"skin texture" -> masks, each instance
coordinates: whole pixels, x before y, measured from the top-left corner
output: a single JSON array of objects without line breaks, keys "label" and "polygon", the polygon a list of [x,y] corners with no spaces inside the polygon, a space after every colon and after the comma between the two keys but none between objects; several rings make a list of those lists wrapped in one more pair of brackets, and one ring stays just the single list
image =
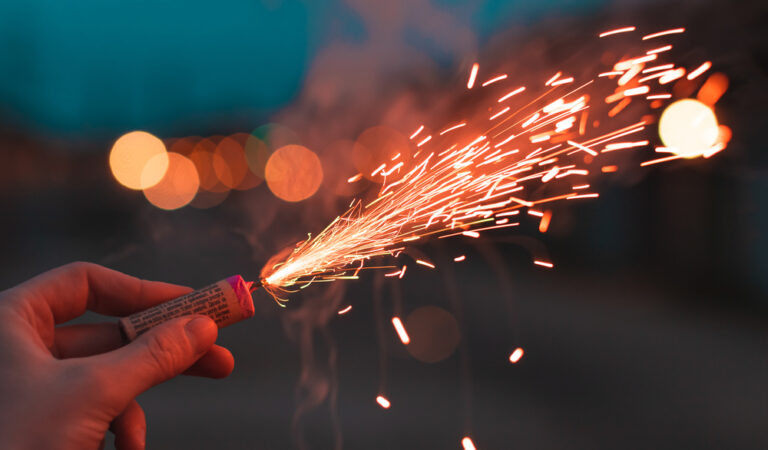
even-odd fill
[{"label": "skin texture", "polygon": [[61,449],[100,449],[107,430],[114,432],[117,449],[145,449],[146,416],[134,398],[149,388],[183,373],[214,378],[226,377],[234,367],[233,357],[227,349],[213,344],[217,337],[217,326],[210,318],[197,315],[178,318],[158,326],[124,346],[116,323],[77,325],[60,325],[81,315],[87,310],[114,316],[125,316],[187,293],[189,288],[158,282],[141,280],[91,263],[73,263],[42,274],[22,284],[0,293],[0,447],[18,449],[56,448]]}]

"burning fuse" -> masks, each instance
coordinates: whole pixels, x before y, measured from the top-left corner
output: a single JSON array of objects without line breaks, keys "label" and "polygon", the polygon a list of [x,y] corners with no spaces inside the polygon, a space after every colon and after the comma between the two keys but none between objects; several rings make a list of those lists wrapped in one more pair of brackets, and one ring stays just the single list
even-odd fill
[{"label": "burning fuse", "polygon": [[122,333],[127,340],[131,341],[148,330],[160,324],[175,318],[187,315],[198,314],[206,315],[215,321],[220,329],[253,316],[255,310],[251,292],[260,286],[244,280],[241,275],[235,275],[198,290],[121,319],[119,325]]}]

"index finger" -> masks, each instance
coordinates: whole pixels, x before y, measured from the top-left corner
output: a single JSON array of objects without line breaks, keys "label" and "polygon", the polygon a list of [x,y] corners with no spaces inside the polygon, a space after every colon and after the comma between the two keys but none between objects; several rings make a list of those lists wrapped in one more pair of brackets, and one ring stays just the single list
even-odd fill
[{"label": "index finger", "polygon": [[37,311],[41,308],[50,310],[55,323],[62,323],[78,317],[88,310],[107,315],[124,316],[147,308],[190,292],[190,288],[162,282],[144,280],[92,263],[76,262],[54,269],[37,276],[8,291],[12,302],[27,303]]}]

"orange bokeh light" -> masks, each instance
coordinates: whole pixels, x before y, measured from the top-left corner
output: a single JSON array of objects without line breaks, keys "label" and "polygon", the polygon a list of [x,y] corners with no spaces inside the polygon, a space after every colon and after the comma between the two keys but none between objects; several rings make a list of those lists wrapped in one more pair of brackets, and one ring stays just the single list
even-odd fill
[{"label": "orange bokeh light", "polygon": [[217,178],[222,184],[230,189],[238,188],[244,180],[248,171],[248,167],[242,143],[247,138],[247,134],[243,136],[232,136],[223,138],[217,145],[212,156],[212,161],[214,172]]},{"label": "orange bokeh light", "polygon": [[221,193],[228,192],[229,188],[219,181],[214,170],[213,161],[214,152],[217,146],[215,141],[209,138],[206,138],[199,141],[195,146],[189,158],[194,164],[198,173],[200,181],[200,188],[206,191]]},{"label": "orange bokeh light", "polygon": [[198,173],[194,163],[191,160],[180,154],[171,152],[167,154],[168,162],[168,167],[166,173],[158,183],[151,187],[144,189],[144,194],[148,201],[158,208],[166,210],[172,210],[180,208],[186,205],[192,201],[197,193],[200,183]]},{"label": "orange bokeh light", "polygon": [[[131,189],[139,190],[150,187],[158,183],[163,177],[168,167],[169,162],[165,145],[160,139],[149,133],[142,131],[133,131],[123,135],[114,143],[109,156],[109,164],[113,175],[119,183]],[[147,166],[151,159],[153,164]]]},{"label": "orange bokeh light", "polygon": [[298,145],[287,145],[276,150],[270,157],[265,168],[265,178],[269,188],[275,196],[289,202],[297,202],[310,197],[317,191],[323,179],[323,172],[320,160],[315,153],[305,147]]}]

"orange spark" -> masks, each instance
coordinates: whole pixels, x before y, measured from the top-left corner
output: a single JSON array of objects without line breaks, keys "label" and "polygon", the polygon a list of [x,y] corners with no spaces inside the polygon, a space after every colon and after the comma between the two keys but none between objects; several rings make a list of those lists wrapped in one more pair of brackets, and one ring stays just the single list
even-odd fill
[{"label": "orange spark", "polygon": [[385,409],[389,409],[391,405],[390,401],[386,398],[380,395],[376,397],[376,401],[381,407]]},{"label": "orange spark", "polygon": [[604,173],[609,173],[616,172],[618,169],[619,168],[615,165],[608,165],[610,166],[605,166],[601,167],[601,171]]},{"label": "orange spark", "polygon": [[711,62],[707,61],[700,66],[696,69],[688,74],[687,77],[688,80],[692,80],[694,79],[706,71],[710,68],[711,68],[712,64]]},{"label": "orange spark", "polygon": [[517,347],[510,355],[509,357],[509,361],[513,364],[517,363],[523,356],[524,355],[524,351],[521,347]]},{"label": "orange spark", "polygon": [[545,261],[538,260],[534,260],[534,264],[537,265],[548,268],[552,268],[554,267],[553,263]]},{"label": "orange spark", "polygon": [[518,87],[518,88],[506,94],[497,100],[500,103],[515,95],[524,91],[526,87]]},{"label": "orange spark", "polygon": [[477,75],[479,67],[479,63],[474,63],[471,69],[470,75],[467,83],[467,87],[468,89],[472,89],[474,85]]},{"label": "orange spark", "polygon": [[466,126],[466,122],[463,122],[445,129],[438,134],[441,136],[449,132],[462,127]]},{"label": "orange spark", "polygon": [[637,30],[636,29],[636,27],[632,26],[628,26],[630,27],[625,27],[612,30],[601,33],[598,35],[600,39],[601,38],[612,35],[616,34],[629,32]]},{"label": "orange spark", "polygon": [[413,139],[419,135],[424,129],[425,128],[424,125],[421,125],[410,137],[410,139]]},{"label": "orange spark", "polygon": [[416,263],[433,269],[435,268],[435,265],[426,261],[425,261],[418,259],[417,258]]},{"label": "orange spark", "polygon": [[476,448],[470,437],[463,437],[462,442],[463,450],[476,450]]},{"label": "orange spark", "polygon": [[574,80],[574,78],[570,77],[568,78],[566,78],[555,81],[550,84],[552,87],[557,86],[569,83],[572,83]]},{"label": "orange spark", "polygon": [[668,45],[647,51],[646,53],[649,54],[659,53],[670,50],[672,49],[672,45]]},{"label": "orange spark", "polygon": [[550,78],[545,84],[545,86],[549,86],[550,85],[558,79],[562,74],[562,72],[558,71],[555,75]]},{"label": "orange spark", "polygon": [[348,305],[348,306],[338,311],[337,312],[338,315],[343,315],[350,311],[352,309],[352,305]]},{"label": "orange spark", "polygon": [[401,341],[404,345],[408,345],[410,343],[410,339],[408,335],[400,318],[398,317],[393,317],[391,321]]},{"label": "orange spark", "polygon": [[685,32],[685,28],[674,28],[676,29],[672,29],[659,32],[647,35],[642,37],[642,40],[646,40],[672,34],[676,34]]},{"label": "orange spark", "polygon": [[546,233],[549,227],[551,220],[552,215],[551,211],[545,211],[544,215],[541,218],[539,225],[539,231],[542,233]]},{"label": "orange spark", "polygon": [[349,183],[353,183],[360,180],[363,176],[362,173],[359,173],[355,175],[349,178],[348,178],[347,182]]},{"label": "orange spark", "polygon": [[503,80],[507,78],[507,74],[503,74],[503,75],[498,76],[488,80],[483,83],[482,82],[482,87],[484,87],[496,82],[499,81]]},{"label": "orange spark", "polygon": [[466,258],[465,254],[460,256],[456,257],[453,260],[456,262],[460,262],[465,260]]}]

